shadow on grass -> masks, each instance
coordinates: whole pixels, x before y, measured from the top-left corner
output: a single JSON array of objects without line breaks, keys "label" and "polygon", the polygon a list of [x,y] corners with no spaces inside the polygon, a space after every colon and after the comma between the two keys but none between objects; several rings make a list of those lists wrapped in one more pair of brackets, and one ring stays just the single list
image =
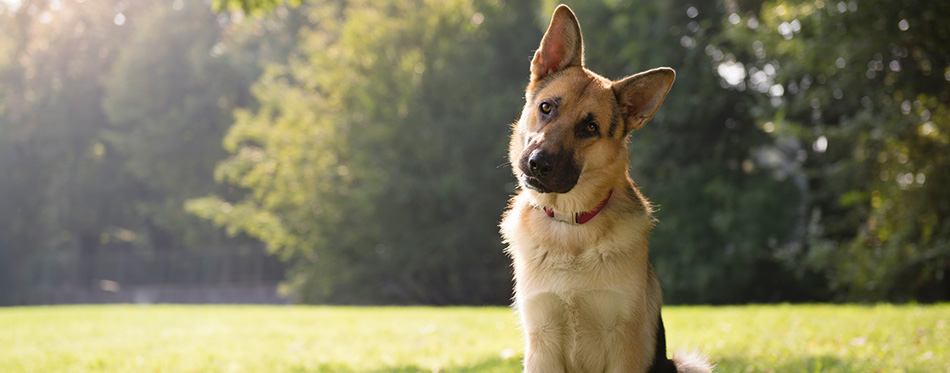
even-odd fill
[{"label": "shadow on grass", "polygon": [[493,358],[468,366],[452,366],[444,367],[440,370],[435,370],[431,367],[409,366],[395,366],[372,370],[355,370],[349,367],[331,364],[318,366],[315,370],[302,367],[296,367],[291,370],[295,372],[360,373],[405,373],[428,372],[438,371],[439,372],[487,372],[512,373],[521,372],[522,368],[520,358],[514,358],[505,359],[497,358]]},{"label": "shadow on grass", "polygon": [[719,372],[858,372],[857,368],[853,367],[852,363],[833,356],[826,355],[816,356],[801,356],[794,359],[780,359],[784,361],[777,364],[771,361],[767,361],[751,360],[747,358],[737,356],[719,357],[716,362],[716,371]]}]

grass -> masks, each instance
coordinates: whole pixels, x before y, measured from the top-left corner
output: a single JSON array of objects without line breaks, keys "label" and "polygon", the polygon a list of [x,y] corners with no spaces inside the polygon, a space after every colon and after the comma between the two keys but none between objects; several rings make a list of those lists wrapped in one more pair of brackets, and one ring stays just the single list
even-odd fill
[{"label": "grass", "polygon": [[[425,371],[520,372],[521,344],[511,310],[500,307],[485,308],[250,306],[117,306],[0,307],[0,372],[114,371],[127,372],[266,372],[291,371],[344,372],[408,372]],[[794,305],[725,307],[666,307],[663,311],[670,347],[698,348],[706,352],[719,364],[718,372],[950,372],[950,304],[925,306],[872,306]]]}]

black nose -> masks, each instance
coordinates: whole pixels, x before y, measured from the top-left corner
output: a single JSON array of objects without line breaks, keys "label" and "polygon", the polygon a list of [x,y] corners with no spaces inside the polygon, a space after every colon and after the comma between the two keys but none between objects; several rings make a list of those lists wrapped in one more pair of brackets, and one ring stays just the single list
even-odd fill
[{"label": "black nose", "polygon": [[553,163],[550,156],[546,152],[536,151],[529,157],[529,167],[532,174],[538,178],[544,178],[550,174],[553,169]]}]

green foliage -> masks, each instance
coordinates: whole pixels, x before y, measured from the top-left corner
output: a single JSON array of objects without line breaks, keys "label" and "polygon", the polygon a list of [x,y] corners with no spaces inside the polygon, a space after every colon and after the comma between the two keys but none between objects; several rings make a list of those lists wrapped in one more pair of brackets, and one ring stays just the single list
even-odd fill
[{"label": "green foliage", "polygon": [[950,190],[945,187],[950,176],[950,149],[948,145],[950,88],[950,32],[945,23],[950,17],[950,5],[944,2],[915,1],[862,3],[784,2],[765,2],[759,10],[736,9],[736,25],[727,25],[727,47],[749,71],[749,79],[736,88],[756,91],[762,98],[754,119],[779,141],[794,139],[801,143],[798,168],[808,179],[806,202],[810,227],[800,235],[807,244],[790,248],[786,258],[792,266],[803,262],[829,279],[830,289],[849,299],[870,300],[944,299],[948,294],[947,273],[950,269]]},{"label": "green foliage", "polygon": [[212,0],[212,8],[217,11],[232,10],[240,10],[247,13],[256,14],[260,14],[272,10],[282,4],[287,4],[295,7],[300,5],[301,1],[299,0]]},{"label": "green foliage", "polygon": [[[522,344],[513,313],[509,308],[355,307],[153,306],[122,306],[0,308],[0,370],[7,372],[36,371],[207,371],[230,370],[282,372],[287,371],[345,372],[521,372]],[[943,342],[950,338],[950,304],[926,306],[870,306],[789,305],[734,307],[665,307],[663,313],[670,350],[695,348],[710,355],[720,372],[866,372],[881,371],[940,372],[950,369],[950,346]]]},{"label": "green foliage", "polygon": [[[214,242],[216,233],[182,209],[185,199],[213,191],[214,183],[211,173],[215,163],[226,155],[219,145],[231,118],[230,110],[239,105],[247,105],[244,92],[250,84],[246,75],[242,75],[224,53],[225,46],[220,42],[220,29],[215,26],[213,14],[202,4],[190,4],[187,8],[176,10],[163,3],[149,8],[149,18],[143,18],[116,61],[116,65],[105,79],[106,92],[102,104],[112,125],[102,131],[101,136],[109,151],[121,159],[123,172],[133,179],[140,190],[138,198],[134,202],[135,211],[145,219],[141,222],[156,247],[169,249],[195,242]],[[154,76],[150,80],[136,79],[142,76]],[[167,24],[179,25],[170,31]]]},{"label": "green foliage", "polygon": [[[27,14],[49,8],[46,1],[23,1],[16,12],[6,8],[0,15],[4,30],[0,44],[7,50],[0,71],[0,100],[5,108],[0,113],[0,172],[4,175],[0,184],[0,248],[1,253],[0,270],[11,291],[0,292],[0,304],[22,301],[49,275],[40,268],[45,256],[53,263],[77,256],[99,242],[102,228],[128,217],[130,212],[126,206],[112,199],[111,195],[127,187],[128,179],[116,172],[115,159],[105,156],[95,134],[108,122],[97,101],[103,92],[98,78],[108,71],[124,39],[124,34],[116,32],[112,17],[106,10],[113,6],[105,1],[54,14],[44,22]],[[58,272],[70,274],[79,268],[54,268]],[[104,186],[102,180],[111,180]]]},{"label": "green foliage", "polygon": [[[221,246],[249,249],[255,242],[245,239],[229,241],[211,224],[183,211],[184,200],[217,190],[212,175],[213,165],[226,155],[219,144],[235,106],[249,105],[247,90],[256,73],[224,56],[221,17],[213,14],[205,5],[188,3],[103,1],[84,3],[71,2],[24,1],[16,8],[3,8],[0,17],[4,30],[16,30],[0,36],[0,48],[7,52],[0,60],[0,96],[5,105],[0,114],[0,173],[7,175],[0,183],[0,284],[0,304],[37,302],[51,289],[67,287],[90,288],[118,263],[117,257],[161,258],[167,252],[189,248],[197,250]],[[120,268],[118,272],[145,272],[160,276],[165,268]]]},{"label": "green foliage", "polygon": [[504,205],[508,170],[503,165],[507,124],[516,116],[523,73],[511,73],[510,65],[523,67],[522,53],[531,49],[527,44],[514,47],[492,31],[517,30],[518,14],[503,16],[514,10],[492,3],[393,1],[385,4],[359,2],[339,7],[301,8],[321,15],[321,21],[304,37],[303,58],[269,70],[253,90],[261,106],[255,111],[241,110],[225,140],[225,147],[234,154],[217,169],[218,178],[249,190],[246,197],[233,203],[215,196],[195,201],[189,207],[196,213],[264,240],[275,253],[296,263],[289,276],[290,285],[306,302],[352,302],[501,303],[510,296],[509,279],[495,224]]},{"label": "green foliage", "polygon": [[[288,264],[287,289],[306,302],[371,303],[508,303],[511,271],[495,226],[515,185],[506,162],[507,125],[518,117],[530,57],[557,2],[502,2],[490,0],[284,1],[268,0],[217,0],[211,5],[185,1],[25,1],[0,4],[0,210],[0,304],[29,302],[48,288],[89,287],[103,274],[101,259],[127,254],[156,259],[176,251],[232,246],[243,253],[262,244]],[[672,66],[679,73],[673,89],[651,124],[631,135],[632,176],[658,208],[659,223],[651,238],[651,255],[670,303],[715,303],[802,300],[947,300],[950,259],[950,107],[950,4],[937,1],[826,2],[821,1],[653,2],[637,0],[572,3],[584,30],[588,67],[613,79],[658,66]]]}]

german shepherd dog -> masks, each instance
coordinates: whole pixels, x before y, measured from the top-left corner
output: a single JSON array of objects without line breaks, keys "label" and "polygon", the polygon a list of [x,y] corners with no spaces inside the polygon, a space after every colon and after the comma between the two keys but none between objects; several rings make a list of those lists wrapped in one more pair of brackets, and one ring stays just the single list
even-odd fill
[{"label": "german shepherd dog", "polygon": [[524,363],[525,372],[710,372],[712,367],[705,357],[695,353],[667,358],[664,327],[661,319],[662,291],[648,257],[648,235],[654,224],[650,204],[629,177],[627,139],[632,130],[641,128],[655,113],[673,84],[675,73],[671,68],[657,68],[613,82],[585,68],[580,26],[573,12],[565,5],[558,6],[531,63],[524,110],[511,131],[509,158],[521,190],[513,197],[500,225],[514,269],[515,285],[514,305],[519,315],[526,343]]}]

